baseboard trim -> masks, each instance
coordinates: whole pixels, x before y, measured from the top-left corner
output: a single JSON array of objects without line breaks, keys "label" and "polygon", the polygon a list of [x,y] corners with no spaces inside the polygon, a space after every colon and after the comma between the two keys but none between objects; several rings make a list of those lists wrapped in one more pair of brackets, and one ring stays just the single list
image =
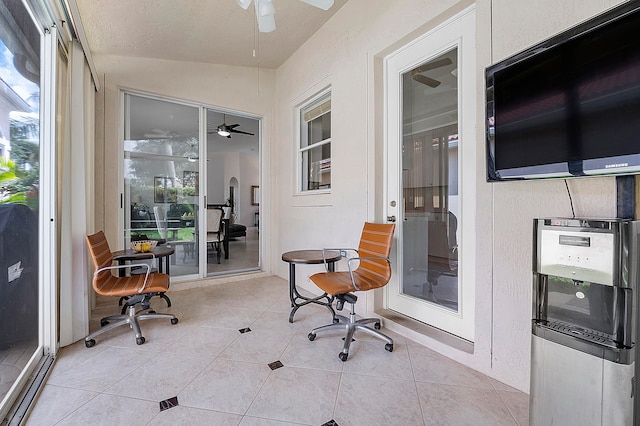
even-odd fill
[{"label": "baseboard trim", "polygon": [[431,339],[457,350],[470,354],[474,353],[474,343],[466,340],[437,328],[421,322],[392,310],[386,309],[375,310],[375,313],[384,319],[384,327],[389,329],[422,344],[429,345],[424,340]]}]

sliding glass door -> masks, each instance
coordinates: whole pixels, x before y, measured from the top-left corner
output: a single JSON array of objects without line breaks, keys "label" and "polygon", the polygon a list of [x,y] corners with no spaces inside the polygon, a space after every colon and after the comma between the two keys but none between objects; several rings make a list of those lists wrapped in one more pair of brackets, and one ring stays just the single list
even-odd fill
[{"label": "sliding glass door", "polygon": [[196,106],[161,99],[126,93],[124,97],[125,113],[124,157],[124,240],[127,248],[131,240],[152,239],[175,249],[175,254],[170,257],[170,276],[186,276],[199,274],[198,237],[199,224],[200,168],[199,153],[200,109]]},{"label": "sliding glass door", "polygon": [[[27,398],[33,394],[23,392],[34,379],[36,370],[46,357],[51,362],[58,339],[54,294],[56,290],[53,238],[56,223],[51,219],[55,214],[55,179],[54,155],[56,140],[59,136],[52,118],[56,110],[62,119],[66,101],[66,61],[60,51],[56,52],[58,46],[55,27],[43,34],[41,23],[34,22],[32,13],[21,0],[0,3],[0,271],[0,380],[0,418],[4,419],[18,397]],[[56,105],[43,103],[57,90]],[[56,72],[62,78],[55,83]]]}]

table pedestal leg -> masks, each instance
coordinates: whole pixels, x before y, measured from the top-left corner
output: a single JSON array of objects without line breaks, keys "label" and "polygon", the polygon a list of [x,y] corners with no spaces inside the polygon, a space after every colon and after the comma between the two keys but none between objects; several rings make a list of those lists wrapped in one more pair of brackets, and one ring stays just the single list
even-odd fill
[{"label": "table pedestal leg", "polygon": [[[295,282],[295,264],[291,262],[289,265],[289,276],[290,298],[292,310],[289,316],[289,322],[293,324],[293,319],[296,312],[300,307],[311,303],[319,304],[327,307],[331,313],[334,323],[338,321],[337,316],[332,306],[333,297],[326,293],[314,298],[310,298],[300,295],[297,290]],[[335,268],[334,263],[328,263],[329,271],[334,271]],[[304,300],[298,304],[298,299]],[[326,298],[326,302],[320,300]]]}]

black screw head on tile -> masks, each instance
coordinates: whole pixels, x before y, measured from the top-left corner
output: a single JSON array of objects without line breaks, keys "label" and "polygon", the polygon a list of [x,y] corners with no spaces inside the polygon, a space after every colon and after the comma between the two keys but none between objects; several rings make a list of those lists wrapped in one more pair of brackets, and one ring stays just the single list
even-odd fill
[{"label": "black screw head on tile", "polygon": [[322,426],[339,426],[337,422],[333,419],[323,424]]},{"label": "black screw head on tile", "polygon": [[240,329],[239,328],[239,332],[242,334],[253,331],[248,327]]}]

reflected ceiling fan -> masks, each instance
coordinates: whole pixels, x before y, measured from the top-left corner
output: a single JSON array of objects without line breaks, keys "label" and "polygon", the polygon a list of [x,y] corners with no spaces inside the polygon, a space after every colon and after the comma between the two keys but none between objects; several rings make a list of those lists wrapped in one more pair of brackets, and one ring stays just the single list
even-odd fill
[{"label": "reflected ceiling fan", "polygon": [[[276,27],[275,20],[275,9],[271,0],[254,0],[254,3],[259,32],[270,32],[274,31]],[[333,6],[334,0],[298,0],[313,6],[325,10],[327,10]],[[252,1],[253,0],[235,0],[238,5],[244,9],[248,8]]]},{"label": "reflected ceiling fan", "polygon": [[143,136],[147,139],[169,139],[176,138],[180,136],[179,134],[170,130],[165,130],[157,128],[153,128],[150,133],[145,133]]},{"label": "reflected ceiling fan", "polygon": [[444,58],[430,62],[429,62],[412,70],[411,72],[411,76],[414,80],[418,82],[426,85],[433,88],[438,87],[441,83],[440,81],[424,75],[422,73],[432,70],[444,67],[452,64],[452,60],[448,58]]},{"label": "reflected ceiling fan", "polygon": [[231,133],[236,133],[249,135],[253,136],[255,134],[235,129],[240,125],[236,124],[226,125],[226,114],[223,115],[223,123],[216,128],[216,130],[207,132],[210,134],[216,133],[224,137],[231,138]]}]

